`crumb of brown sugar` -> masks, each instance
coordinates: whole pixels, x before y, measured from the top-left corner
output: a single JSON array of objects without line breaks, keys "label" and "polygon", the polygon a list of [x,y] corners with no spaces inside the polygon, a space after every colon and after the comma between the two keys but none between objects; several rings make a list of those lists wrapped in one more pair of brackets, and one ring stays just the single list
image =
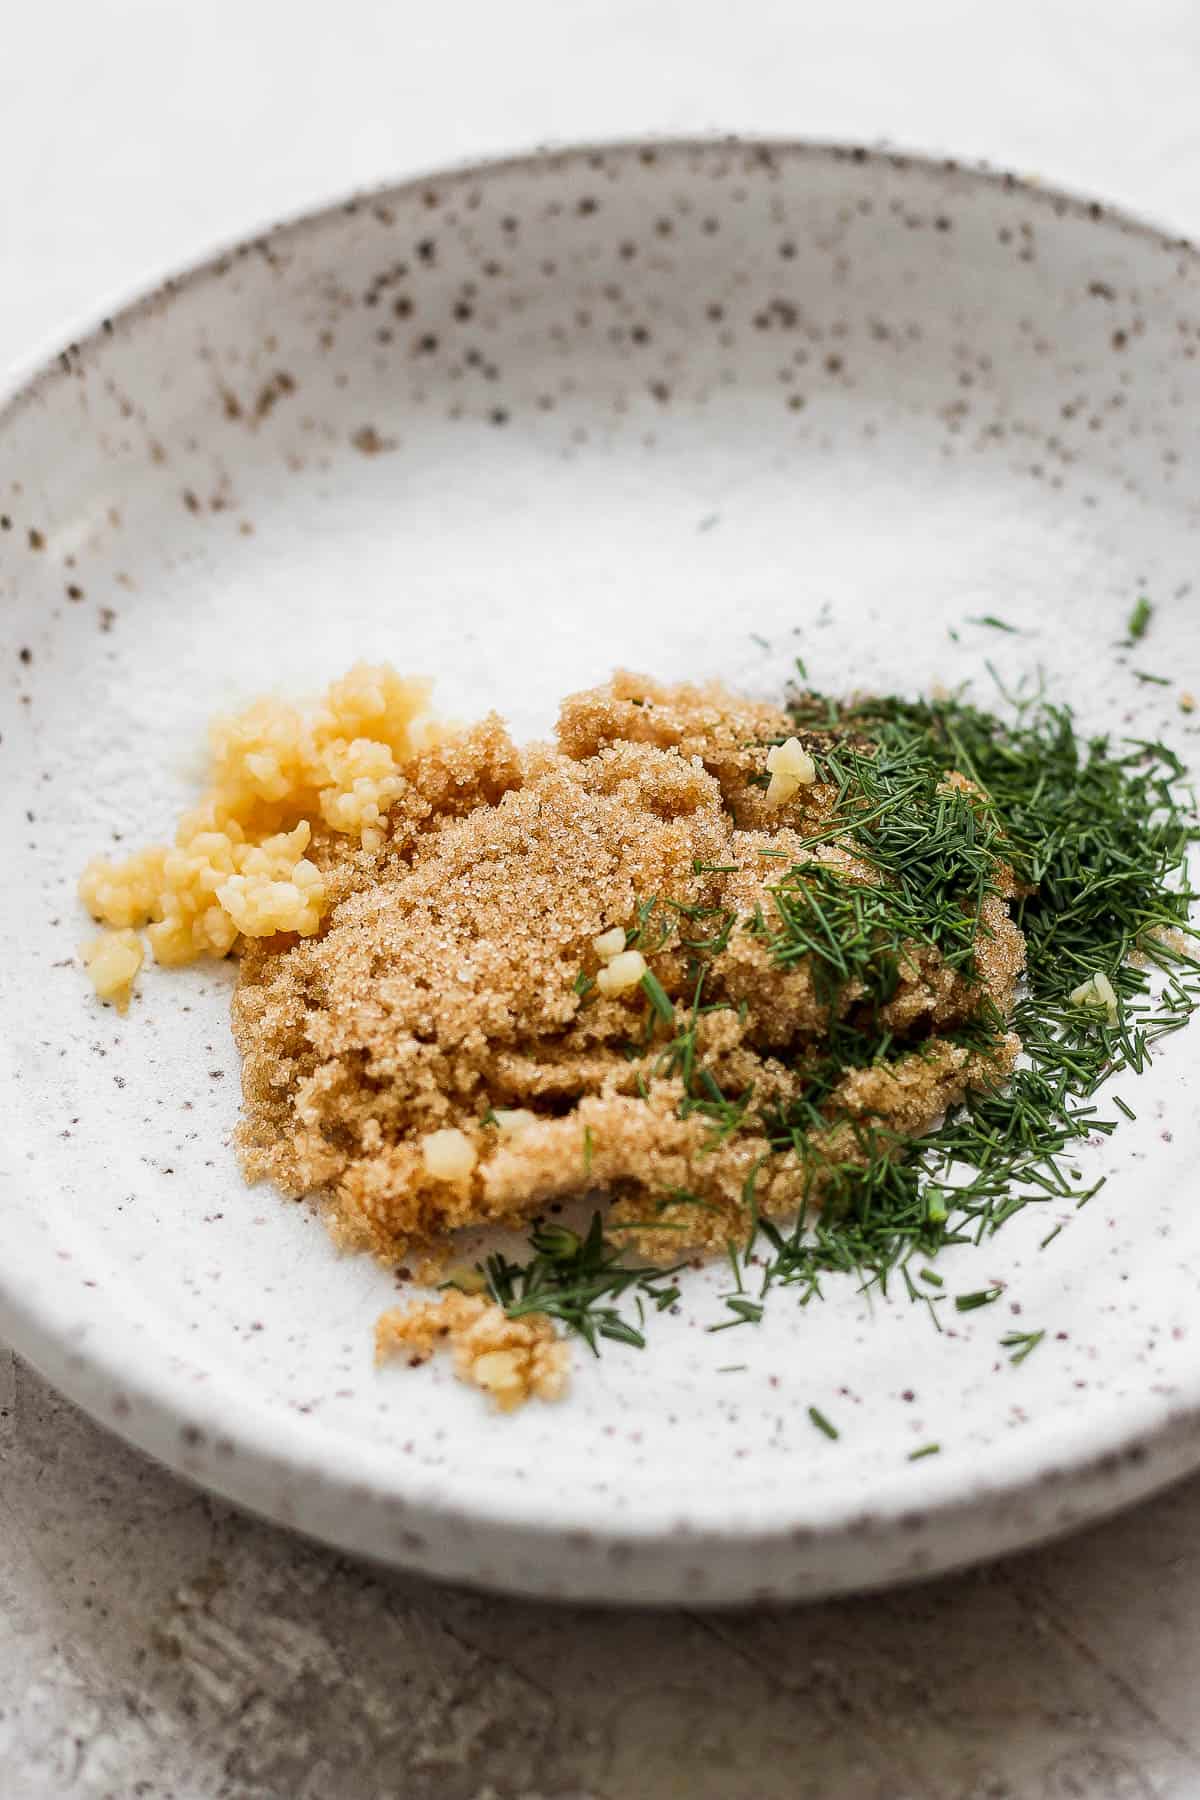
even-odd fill
[{"label": "crumb of brown sugar", "polygon": [[375,1324],[376,1359],[381,1362],[406,1354],[412,1363],[424,1362],[440,1347],[452,1350],[456,1377],[487,1392],[500,1411],[512,1411],[532,1397],[552,1402],[564,1396],[569,1382],[570,1351],[547,1318],[535,1313],[513,1320],[497,1304],[480,1296],[451,1291],[436,1298],[385,1312]]}]

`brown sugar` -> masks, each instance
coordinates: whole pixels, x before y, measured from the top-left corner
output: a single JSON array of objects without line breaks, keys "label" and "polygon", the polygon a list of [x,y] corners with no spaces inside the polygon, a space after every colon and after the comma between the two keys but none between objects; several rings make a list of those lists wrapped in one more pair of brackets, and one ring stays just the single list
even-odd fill
[{"label": "brown sugar", "polygon": [[[832,1003],[809,959],[780,963],[768,928],[780,879],[819,878],[868,889],[885,880],[841,834],[813,843],[839,797],[834,786],[809,777],[823,745],[815,733],[767,767],[768,748],[790,742],[790,715],[715,687],[672,687],[624,673],[564,703],[554,742],[517,750],[496,718],[415,754],[391,775],[390,804],[369,841],[318,827],[307,851],[329,906],[319,934],[244,941],[233,1024],[244,1059],[245,1109],[239,1144],[248,1176],[268,1176],[290,1195],[320,1190],[337,1240],[392,1261],[467,1225],[524,1221],[550,1204],[594,1187],[610,1196],[609,1230],[626,1221],[644,1253],[673,1260],[684,1246],[719,1247],[744,1230],[749,1192],[762,1215],[820,1203],[838,1168],[879,1155],[924,1130],[970,1089],[1002,1080],[1019,1047],[1011,1035],[975,1050],[958,1030],[989,1004],[1007,1015],[1023,963],[1023,938],[1008,916],[1002,869],[981,908],[973,976],[949,966],[928,945],[906,951],[878,1019],[893,1036],[886,1060],[839,1070],[793,1149],[773,1150],[762,1117],[797,1100],[863,993],[850,981]],[[697,946],[716,930],[726,938],[697,976]]]}]

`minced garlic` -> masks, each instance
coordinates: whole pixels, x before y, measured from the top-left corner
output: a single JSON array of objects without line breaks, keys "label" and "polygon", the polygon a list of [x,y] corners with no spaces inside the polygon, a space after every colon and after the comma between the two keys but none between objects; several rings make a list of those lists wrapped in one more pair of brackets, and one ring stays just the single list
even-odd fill
[{"label": "minced garlic", "polygon": [[765,793],[765,803],[775,808],[793,798],[800,787],[814,784],[816,780],[816,769],[812,758],[802,747],[796,737],[789,737],[783,744],[774,746],[767,753],[766,766],[771,778]]},{"label": "minced garlic", "polygon": [[592,946],[598,958],[603,962],[609,962],[626,949],[626,933],[624,928],[617,926],[594,938],[592,942]]},{"label": "minced garlic", "polygon": [[467,1181],[478,1160],[478,1153],[467,1134],[458,1128],[447,1128],[428,1133],[421,1139],[421,1152],[426,1172],[435,1179],[458,1183]]},{"label": "minced garlic", "polygon": [[[401,677],[389,667],[360,664],[335,683],[309,712],[275,699],[259,700],[237,715],[215,721],[211,734],[212,782],[200,805],[181,820],[173,846],[154,846],[117,861],[98,857],[88,864],[80,883],[80,895],[96,919],[121,934],[144,926],[158,962],[181,965],[204,955],[225,956],[241,936],[314,935],[327,908],[326,884],[307,854],[315,824],[355,839],[367,850],[378,848],[386,814],[403,787],[402,766],[436,735],[427,715],[429,685]],[[110,965],[96,953],[87,962],[94,979]]]},{"label": "minced garlic", "polygon": [[551,1321],[543,1314],[530,1314],[518,1319],[509,1318],[500,1306],[480,1295],[449,1291],[434,1299],[387,1312],[377,1321],[375,1337],[377,1361],[407,1352],[414,1363],[426,1361],[438,1347],[452,1348],[457,1378],[487,1392],[500,1411],[512,1411],[533,1396],[549,1402],[561,1398],[568,1386],[570,1354],[568,1346],[557,1334]]},{"label": "minced garlic", "polygon": [[537,1115],[529,1109],[493,1109],[492,1116],[501,1135],[506,1137],[515,1135],[537,1124]]},{"label": "minced garlic", "polygon": [[646,973],[648,965],[643,955],[638,950],[624,950],[609,959],[597,972],[596,983],[601,993],[607,996],[619,994],[635,988]]}]

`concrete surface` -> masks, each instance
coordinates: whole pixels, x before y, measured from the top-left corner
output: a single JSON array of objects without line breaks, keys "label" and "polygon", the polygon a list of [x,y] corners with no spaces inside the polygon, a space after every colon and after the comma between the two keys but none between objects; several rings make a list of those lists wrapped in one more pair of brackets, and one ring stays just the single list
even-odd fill
[{"label": "concrete surface", "polygon": [[[106,1436],[0,1349],[0,1796],[211,1800],[424,1800],[767,1800],[839,1795],[872,1800],[1186,1800],[1200,1789],[1200,1482],[1069,1543],[929,1588],[778,1615],[664,1617],[561,1611],[445,1590],[370,1571],[242,1517],[191,1490]],[[1003,9],[942,0],[831,9],[802,0],[511,0],[442,0],[430,10],[366,0],[215,0],[191,9],[150,0],[46,1],[6,12],[0,97],[0,376],[118,296],[212,243],[357,184],[537,140],[718,127],[904,141],[1035,170],[1200,230],[1200,11],[1189,1],[1011,0]]]},{"label": "concrete surface", "polygon": [[1186,1484],[1141,1510],[1059,1546],[925,1588],[772,1615],[601,1613],[488,1598],[370,1570],[234,1513],[121,1447],[7,1355],[0,1357],[0,1770],[7,1800],[37,1796],[265,1800],[675,1800],[800,1800],[828,1796],[900,1800],[1182,1800],[1200,1791],[1200,1724],[1195,1699],[1200,1656],[1200,1483]]}]

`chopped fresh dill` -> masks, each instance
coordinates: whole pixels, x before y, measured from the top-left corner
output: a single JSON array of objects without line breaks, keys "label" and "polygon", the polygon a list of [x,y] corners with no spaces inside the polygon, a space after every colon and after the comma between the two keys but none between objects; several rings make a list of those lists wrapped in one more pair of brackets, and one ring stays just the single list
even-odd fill
[{"label": "chopped fresh dill", "polygon": [[1172,686],[1171,679],[1156,674],[1138,670],[1133,670],[1134,678],[1142,683],[1163,686]]},{"label": "chopped fresh dill", "polygon": [[810,1405],[807,1410],[809,1419],[816,1428],[832,1441],[837,1441],[840,1435],[838,1430],[831,1422],[816,1406]]},{"label": "chopped fresh dill", "polygon": [[941,1445],[937,1443],[929,1443],[909,1453],[907,1460],[916,1461],[940,1453]]},{"label": "chopped fresh dill", "polygon": [[[745,1269],[732,1254],[735,1285],[712,1332],[759,1321],[769,1291],[788,1287],[802,1306],[825,1296],[824,1276],[842,1273],[884,1294],[894,1279],[926,1307],[937,1330],[942,1277],[927,1266],[944,1248],[982,1242],[1029,1205],[1079,1209],[1103,1187],[1103,1177],[1086,1184],[1074,1160],[1085,1143],[1109,1136],[1133,1110],[1119,1095],[1102,1111],[1097,1093],[1116,1073],[1139,1074],[1200,1005],[1200,977],[1187,858],[1198,831],[1185,769],[1169,746],[1153,740],[1081,735],[1069,708],[1003,690],[1004,717],[956,698],[914,702],[894,697],[840,702],[809,691],[792,699],[792,724],[813,743],[819,780],[834,789],[834,806],[801,846],[807,857],[772,871],[763,902],[748,918],[714,900],[683,904],[663,895],[641,903],[629,942],[683,951],[690,973],[672,997],[652,973],[641,980],[648,1011],[642,1044],[629,1046],[642,1096],[654,1080],[677,1080],[680,1116],[703,1118],[714,1146],[748,1129],[767,1145],[743,1191]],[[1027,978],[1009,1020],[986,1004],[949,1039],[984,1056],[1015,1031],[1023,1053],[1004,1085],[974,1089],[934,1130],[914,1139],[867,1117],[852,1126],[856,1153],[839,1162],[817,1148],[835,1084],[850,1070],[884,1064],[915,1045],[895,1041],[880,1019],[915,943],[971,981],[984,903],[1001,891],[999,864],[1013,871],[1011,914],[1027,941]],[[781,971],[804,967],[829,1008],[830,1030],[819,1055],[807,1052],[793,1098],[768,1102],[723,1089],[702,1058],[700,1024],[708,1013],[725,1008],[710,977],[736,930],[756,935]],[[597,1217],[586,1240],[588,1274],[559,1279],[571,1258],[549,1254],[544,1228],[524,1269],[508,1263],[509,1309],[534,1310],[533,1297],[591,1343],[614,1334],[613,1294],[635,1288],[662,1310],[679,1295],[666,1270],[628,1269]],[[784,1225],[759,1212],[754,1176],[778,1153],[798,1155],[820,1176],[821,1200]],[[852,883],[819,858],[819,847],[838,838],[881,872],[878,884]],[[669,1209],[711,1203],[674,1188],[628,1229],[670,1229]],[[1115,1018],[1072,998],[1100,970],[1115,993]],[[998,1285],[953,1297],[957,1314],[993,1304],[1003,1290]],[[1040,1330],[1001,1339],[1017,1365],[1044,1339]],[[694,861],[696,875],[732,874],[738,865]],[[591,1129],[584,1131],[584,1174],[591,1175]],[[1059,1222],[1040,1239],[1045,1249],[1063,1230]],[[953,770],[971,787],[947,782]]]},{"label": "chopped fresh dill", "polygon": [[1145,635],[1151,620],[1153,609],[1148,599],[1144,596],[1139,596],[1127,622],[1127,633],[1131,642],[1136,642]]}]

